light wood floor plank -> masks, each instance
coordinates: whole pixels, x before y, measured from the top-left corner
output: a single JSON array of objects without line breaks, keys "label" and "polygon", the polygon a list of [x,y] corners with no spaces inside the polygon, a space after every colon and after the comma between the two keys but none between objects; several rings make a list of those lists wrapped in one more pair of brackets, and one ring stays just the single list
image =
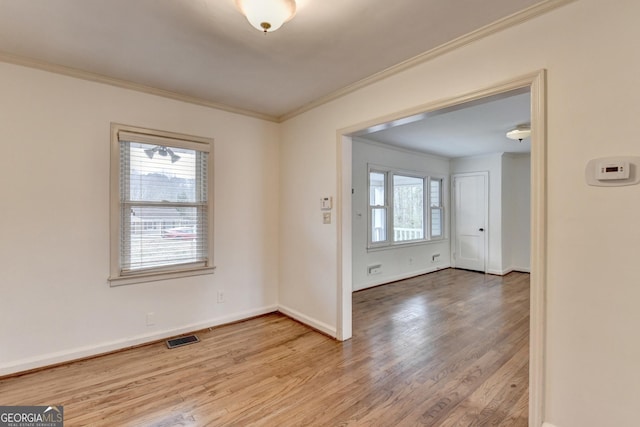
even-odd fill
[{"label": "light wood floor plank", "polygon": [[15,377],[0,379],[0,405],[65,405],[65,426],[436,426],[440,427],[496,425],[507,426],[527,426],[528,394],[529,274],[515,273],[502,277],[450,269],[354,293],[353,339],[340,343],[278,313],[197,333],[202,342],[171,350],[159,343]]}]

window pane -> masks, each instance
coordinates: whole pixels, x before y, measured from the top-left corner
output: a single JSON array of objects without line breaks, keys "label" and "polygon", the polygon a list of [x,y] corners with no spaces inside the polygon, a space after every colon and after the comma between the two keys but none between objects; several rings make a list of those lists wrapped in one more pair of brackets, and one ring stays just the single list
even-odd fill
[{"label": "window pane", "polygon": [[204,235],[206,237],[206,222],[202,220],[207,216],[205,207],[180,207],[138,206],[124,203],[123,208],[128,211],[127,220],[124,224],[123,231],[123,254],[129,254],[122,259],[122,271],[128,271],[201,262],[205,256],[206,250]]},{"label": "window pane", "polygon": [[441,195],[441,190],[442,180],[438,179],[432,179],[430,182],[430,206],[434,207],[438,207],[442,206]]},{"label": "window pane", "polygon": [[377,172],[370,172],[370,176],[369,180],[370,184],[370,206],[385,206],[385,174]]},{"label": "window pane", "polygon": [[393,214],[394,240],[395,242],[424,239],[424,179],[406,176],[393,175],[393,205],[394,209]]},{"label": "window pane", "polygon": [[431,208],[431,218],[432,222],[431,227],[431,233],[432,237],[442,237],[442,208]]},{"label": "window pane", "polygon": [[430,195],[431,217],[431,237],[443,237],[443,208],[442,201],[443,179],[430,179]]},{"label": "window pane", "polygon": [[371,242],[374,243],[379,242],[383,242],[387,240],[386,225],[386,208],[374,208],[370,210],[372,214],[371,223],[372,230],[371,231]]},{"label": "window pane", "polygon": [[130,153],[127,170],[123,172],[128,175],[128,183],[129,191],[124,194],[126,200],[156,202],[194,202],[206,200],[206,194],[200,186],[201,182],[206,183],[199,174],[206,173],[206,168],[196,166],[199,161],[206,161],[207,153],[203,153],[193,150],[137,143],[129,143],[129,149]]}]

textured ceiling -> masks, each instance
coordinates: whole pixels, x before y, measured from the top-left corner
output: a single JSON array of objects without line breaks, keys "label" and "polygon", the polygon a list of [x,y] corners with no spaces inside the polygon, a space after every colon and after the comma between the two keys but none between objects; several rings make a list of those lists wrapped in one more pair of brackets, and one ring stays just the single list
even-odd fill
[{"label": "textured ceiling", "polygon": [[541,2],[534,0],[299,0],[297,15],[276,32],[265,35],[254,29],[237,10],[233,0],[0,0],[0,52],[93,73],[275,117],[282,116],[331,93],[509,15]]}]

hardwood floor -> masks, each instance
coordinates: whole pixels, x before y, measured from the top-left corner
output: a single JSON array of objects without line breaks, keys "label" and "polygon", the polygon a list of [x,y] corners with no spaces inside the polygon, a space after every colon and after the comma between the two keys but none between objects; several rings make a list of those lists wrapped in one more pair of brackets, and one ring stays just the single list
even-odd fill
[{"label": "hardwood floor", "polygon": [[415,426],[527,426],[528,405],[529,274],[514,273],[501,277],[450,269],[354,293],[354,338],[342,344],[277,313],[198,333],[201,343],[170,350],[160,343],[0,381],[0,405],[64,405],[65,426]]}]

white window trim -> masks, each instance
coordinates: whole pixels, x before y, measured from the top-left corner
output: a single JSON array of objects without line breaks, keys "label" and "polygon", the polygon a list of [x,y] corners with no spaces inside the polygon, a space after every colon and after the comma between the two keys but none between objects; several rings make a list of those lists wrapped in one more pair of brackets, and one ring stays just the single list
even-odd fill
[{"label": "white window trim", "polygon": [[[209,274],[213,273],[216,268],[213,264],[214,244],[214,207],[213,166],[214,162],[213,151],[214,139],[145,128],[115,123],[111,123],[110,176],[110,275],[108,279],[110,286],[117,286]],[[180,266],[156,270],[122,274],[120,263],[121,234],[120,195],[120,140],[119,135],[133,135],[137,141],[146,141],[152,144],[177,146],[183,148],[193,149],[210,153],[207,166],[208,192],[207,196],[208,222],[207,250],[208,258],[204,263],[199,263],[191,267]]]},{"label": "white window trim", "polygon": [[[446,176],[438,174],[395,168],[376,164],[367,164],[367,251],[374,251],[390,249],[394,248],[429,244],[435,242],[446,240],[445,223],[445,217],[446,207],[445,194]],[[394,175],[398,175],[423,179],[424,181],[423,200],[424,238],[398,242],[393,242],[393,205],[391,183]],[[372,242],[372,221],[371,214],[373,206],[370,205],[370,175],[377,172],[385,174],[385,205],[387,217],[386,218],[386,240],[382,242]],[[441,236],[432,236],[431,224],[430,183],[432,179],[441,181],[440,195],[441,199],[441,225],[442,231]]]}]

